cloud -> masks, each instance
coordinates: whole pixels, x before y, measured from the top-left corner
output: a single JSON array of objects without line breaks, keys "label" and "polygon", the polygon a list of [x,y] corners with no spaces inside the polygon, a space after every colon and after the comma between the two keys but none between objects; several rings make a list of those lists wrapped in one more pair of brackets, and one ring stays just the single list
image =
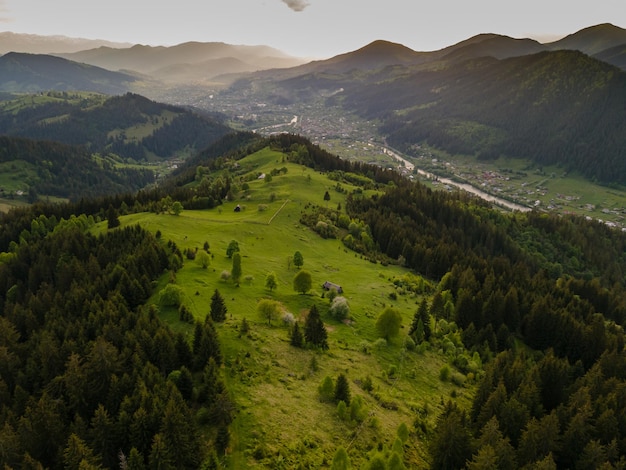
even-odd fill
[{"label": "cloud", "polygon": [[303,11],[304,9],[310,5],[306,0],[282,0],[288,7],[294,11],[299,12]]}]

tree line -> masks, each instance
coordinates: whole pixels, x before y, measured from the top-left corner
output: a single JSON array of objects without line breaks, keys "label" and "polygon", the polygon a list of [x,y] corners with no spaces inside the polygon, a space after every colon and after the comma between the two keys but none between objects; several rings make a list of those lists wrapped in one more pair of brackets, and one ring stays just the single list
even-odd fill
[{"label": "tree line", "polygon": [[[138,226],[113,230],[99,236],[88,234],[94,219],[83,215],[56,221],[40,217],[3,258],[0,267],[0,393],[0,463],[7,468],[157,468],[197,468],[204,462],[216,462],[216,456],[228,443],[228,427],[234,410],[220,375],[221,355],[217,335],[210,317],[196,324],[192,341],[160,322],[155,306],[143,307],[153,290],[153,281],[164,272],[182,264],[180,251],[171,243],[165,244]],[[199,422],[212,431],[209,436],[201,436]]]}]

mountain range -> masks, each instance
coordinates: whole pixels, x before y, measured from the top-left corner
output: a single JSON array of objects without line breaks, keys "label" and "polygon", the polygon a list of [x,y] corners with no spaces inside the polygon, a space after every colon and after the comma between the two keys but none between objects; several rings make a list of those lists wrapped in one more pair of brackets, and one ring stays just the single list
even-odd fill
[{"label": "mountain range", "polygon": [[[501,156],[530,159],[540,165],[559,164],[566,171],[576,171],[587,177],[604,182],[621,182],[626,181],[626,82],[626,73],[617,66],[623,64],[626,45],[626,30],[605,24],[583,30],[550,44],[490,34],[479,35],[439,51],[418,53],[399,44],[377,41],[351,53],[285,70],[267,71],[248,76],[232,85],[245,98],[285,103],[320,102],[379,124],[378,134],[386,137],[388,143],[407,154],[419,156],[419,147],[423,142],[454,154],[474,155],[484,159],[493,159]],[[611,58],[606,63],[599,56]]]},{"label": "mountain range", "polygon": [[[134,46],[123,48],[104,46],[57,56],[10,53],[0,58],[0,92],[38,92],[50,89],[66,91],[76,89],[116,94],[140,90],[153,99],[160,89],[177,90],[176,103],[189,102],[188,91],[195,96],[209,95],[207,84],[221,81],[225,99],[239,101],[230,107],[234,113],[253,102],[279,103],[290,106],[306,106],[314,101],[379,123],[378,133],[399,149],[410,154],[423,142],[453,153],[467,154],[489,159],[501,156],[532,159],[539,164],[557,164],[603,182],[626,181],[626,111],[621,103],[626,102],[626,30],[610,24],[602,24],[584,29],[555,42],[543,44],[530,39],[519,39],[493,34],[481,34],[437,51],[419,52],[398,44],[380,40],[353,51],[329,59],[305,63],[266,46],[236,46],[220,43],[186,43],[171,47]],[[220,99],[219,93],[215,100],[204,100],[204,109],[217,110]],[[232,81],[232,89],[224,89]]]},{"label": "mountain range", "polygon": [[104,46],[108,47],[123,48],[132,46],[132,44],[126,43],[120,43],[103,40],[96,40],[80,38],[73,38],[65,36],[46,36],[31,34],[24,34],[9,32],[0,32],[0,54],[4,54],[10,52],[21,52],[35,54],[70,53]]}]

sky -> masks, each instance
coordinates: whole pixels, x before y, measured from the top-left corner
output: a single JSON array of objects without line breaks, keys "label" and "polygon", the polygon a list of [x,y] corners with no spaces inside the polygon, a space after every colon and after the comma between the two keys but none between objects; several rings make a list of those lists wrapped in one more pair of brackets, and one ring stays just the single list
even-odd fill
[{"label": "sky", "polygon": [[327,58],[358,49],[378,39],[400,43],[416,51],[431,51],[440,49],[481,33],[496,33],[518,38],[529,37],[548,42],[593,25],[607,22],[626,29],[626,12],[623,0],[523,0],[280,0],[0,0],[0,31],[45,35],[61,35],[78,38],[97,39],[138,44],[168,46],[190,41],[272,46],[290,55],[306,58]]}]

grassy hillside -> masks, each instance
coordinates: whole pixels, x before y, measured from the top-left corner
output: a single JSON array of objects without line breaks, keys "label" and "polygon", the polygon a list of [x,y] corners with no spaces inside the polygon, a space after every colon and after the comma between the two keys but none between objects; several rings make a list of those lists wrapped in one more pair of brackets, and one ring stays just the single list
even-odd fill
[{"label": "grassy hillside", "polygon": [[[466,409],[473,395],[473,381],[453,371],[451,381],[441,381],[440,372],[446,365],[446,356],[435,348],[418,347],[413,352],[405,347],[405,337],[422,296],[406,288],[410,283],[426,294],[433,284],[396,265],[373,263],[348,250],[336,239],[323,239],[299,222],[302,210],[311,203],[332,208],[345,207],[345,192],[337,192],[335,182],[309,168],[283,161],[283,154],[266,148],[238,162],[250,174],[270,174],[273,168],[288,170],[272,178],[250,180],[234,200],[210,211],[184,211],[179,215],[144,213],[121,217],[122,226],[138,224],[153,232],[160,231],[163,241],[172,240],[184,254],[188,248],[201,250],[207,241],[211,255],[210,267],[203,269],[197,261],[186,259],[184,267],[176,273],[175,282],[183,290],[182,304],[201,320],[210,312],[211,297],[217,288],[225,300],[228,311],[226,322],[217,326],[224,356],[224,375],[237,407],[236,417],[231,427],[231,444],[227,459],[229,468],[294,468],[297,464],[315,469],[329,465],[338,447],[345,447],[356,469],[378,450],[389,451],[395,442],[397,428],[403,423],[413,430],[418,415],[419,429],[428,434],[445,402],[452,396]],[[265,297],[276,300],[303,326],[306,312],[316,303],[329,334],[329,350],[297,349],[289,344],[289,327],[279,318],[270,325],[256,313],[257,302]],[[356,421],[339,419],[336,404],[320,402],[318,387],[327,375],[335,381],[341,372],[347,376],[352,394],[363,399],[362,416]],[[321,286],[326,279],[342,286],[350,307],[351,322],[340,323],[328,314],[329,301]],[[387,343],[379,338],[374,324],[379,314],[390,305],[402,313],[400,336]],[[403,448],[405,464],[413,469],[427,467],[427,452],[421,435],[413,431]],[[288,260],[298,250],[304,255],[304,270],[310,271],[314,285],[305,296],[294,291],[292,282],[297,270]],[[239,286],[221,276],[233,266],[225,251],[231,240],[239,241],[243,275]],[[177,308],[160,305],[158,293],[151,301],[159,305],[161,315],[177,330],[193,336],[193,326],[180,321]],[[267,273],[275,272],[279,285],[272,293],[264,287]],[[244,317],[250,325],[250,334],[242,336],[238,331]],[[162,276],[157,293],[170,281],[169,275]],[[366,392],[367,377],[371,379],[373,388]],[[330,201],[323,200],[326,190],[331,195]],[[342,185],[347,192],[358,188]]]}]

